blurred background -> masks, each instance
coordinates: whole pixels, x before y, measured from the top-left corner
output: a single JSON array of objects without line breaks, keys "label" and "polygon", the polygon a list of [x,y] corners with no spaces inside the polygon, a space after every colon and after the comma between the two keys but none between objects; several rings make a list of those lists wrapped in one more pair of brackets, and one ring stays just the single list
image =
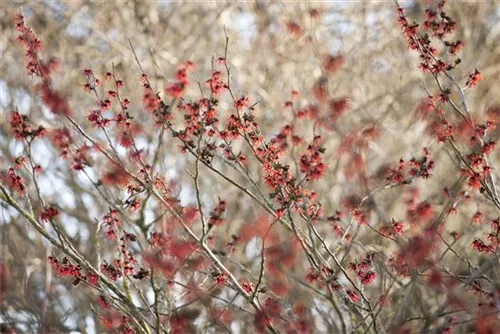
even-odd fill
[{"label": "blurred background", "polygon": [[[48,129],[62,125],[38,100],[33,80],[24,72],[23,49],[15,43],[14,15],[22,12],[45,45],[44,58],[55,57],[62,62],[53,79],[54,86],[70,100],[75,118],[88,128],[87,114],[95,105],[95,100],[82,90],[85,80],[81,70],[91,68],[98,76],[113,69],[126,84],[126,95],[132,102],[130,111],[143,119],[140,73],[130,46],[130,41],[155,90],[159,91],[174,78],[176,69],[188,59],[197,65],[193,81],[206,82],[217,59],[225,54],[226,34],[229,38],[227,60],[231,68],[233,92],[248,96],[251,104],[256,103],[256,114],[264,134],[270,138],[278,134],[282,126],[296,121],[294,114],[285,107],[295,89],[300,94],[293,104],[297,109],[315,106],[325,117],[326,126],[316,129],[311,121],[299,130],[310,141],[313,132],[322,134],[326,141],[325,161],[330,167],[326,178],[312,187],[319,193],[326,216],[343,209],[349,196],[362,197],[383,182],[382,172],[387,165],[396,166],[401,157],[420,156],[423,147],[430,147],[437,166],[433,180],[411,185],[421,190],[420,199],[430,201],[437,212],[444,203],[440,199],[444,187],[451,187],[458,178],[450,151],[435,142],[427,129],[429,124],[418,107],[426,96],[424,82],[434,92],[433,80],[425,79],[417,67],[418,59],[407,47],[396,20],[393,1],[292,2],[280,1],[157,2],[156,1],[4,1],[0,6],[1,47],[0,80],[0,161],[3,171],[22,151],[22,146],[11,137],[7,117],[8,111],[17,109],[37,124],[44,124]],[[91,307],[96,297],[72,286],[70,280],[56,278],[45,260],[52,252],[48,244],[32,231],[24,221],[1,203],[1,319],[23,333],[34,332],[58,333],[67,332],[98,333],[103,331]],[[454,73],[462,84],[476,67],[485,77],[479,86],[466,94],[474,119],[484,121],[488,113],[500,119],[500,7],[497,1],[452,1],[447,13],[458,22],[457,37],[467,43],[460,55],[462,63]],[[59,152],[41,142],[34,153],[45,171],[40,180],[43,196],[64,209],[63,224],[79,250],[92,258],[95,251],[92,239],[96,233],[96,222],[109,210],[85,178],[68,171],[67,163],[57,159]],[[245,196],[206,171],[202,178],[203,200],[208,210],[214,207],[218,196],[231,200],[227,215],[232,221],[220,230],[221,243],[227,242],[243,223],[255,219],[257,208]],[[169,180],[176,182],[182,204],[193,203],[193,183],[184,170],[192,167],[192,162],[179,152],[178,143],[169,136],[161,153],[160,167]],[[377,214],[373,217],[373,224],[388,222],[393,217],[405,221],[405,209],[400,189],[385,192],[376,197]],[[479,200],[460,209],[446,229],[465,232],[471,216],[479,207],[487,214],[488,207]],[[328,120],[328,110],[316,91],[321,84],[326,88],[328,99],[348,99],[350,108],[340,117]],[[406,1],[409,18],[421,19],[427,2]],[[158,139],[156,131],[145,131],[138,137],[143,148],[153,148]],[[330,74],[325,66],[329,56],[342,56],[344,66]],[[360,233],[359,243],[384,247],[383,241],[368,233]],[[293,275],[304,277],[309,267],[298,266]],[[249,164],[252,175],[260,176],[259,166]],[[229,101],[222,100],[221,110],[231,111]],[[157,214],[152,208],[145,220],[153,221]],[[95,171],[107,163],[100,158],[95,163]],[[112,198],[120,199],[120,193],[109,192]],[[198,87],[193,87],[191,94],[196,96]],[[493,153],[492,165],[499,157]],[[332,234],[328,226],[322,232]]]}]

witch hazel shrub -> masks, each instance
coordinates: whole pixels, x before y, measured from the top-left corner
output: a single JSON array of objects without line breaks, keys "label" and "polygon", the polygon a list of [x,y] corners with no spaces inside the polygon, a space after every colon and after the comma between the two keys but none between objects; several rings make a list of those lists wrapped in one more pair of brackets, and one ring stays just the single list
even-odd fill
[{"label": "witch hazel shrub", "polygon": [[[201,72],[193,61],[182,61],[162,88],[155,87],[131,42],[128,47],[137,64],[137,81],[125,82],[113,65],[104,71],[90,67],[80,70],[82,100],[66,98],[55,75],[61,66],[21,15],[15,17],[16,41],[25,53],[24,65],[38,100],[54,116],[50,124],[37,122],[38,117],[13,110],[8,114],[9,138],[23,148],[1,168],[1,200],[19,224],[25,224],[51,247],[47,262],[56,278],[84,294],[102,332],[139,333],[219,332],[328,333],[469,333],[494,333],[500,330],[498,319],[499,295],[498,282],[500,224],[497,212],[500,208],[494,165],[498,114],[493,107],[484,118],[469,107],[469,92],[481,84],[482,72],[459,58],[467,43],[454,37],[459,24],[447,13],[444,1],[429,6],[421,23],[411,21],[402,7],[396,5],[395,18],[410,52],[415,54],[424,82],[414,87],[427,94],[419,106],[405,106],[414,110],[415,121],[425,125],[425,143],[402,156],[389,157],[381,163],[373,159],[373,148],[385,133],[378,121],[365,121],[346,132],[344,122],[355,115],[350,97],[332,93],[330,86],[346,63],[342,54],[315,54],[323,73],[308,92],[284,91],[273,129],[263,125],[266,108],[256,99],[235,89],[227,35],[225,53],[212,59],[212,73]],[[71,230],[73,210],[88,210],[89,204],[95,212],[89,243],[81,243]],[[64,187],[56,191],[75,200],[72,208],[46,192],[48,175],[58,175]],[[300,23],[292,20],[285,23],[290,39],[313,43]],[[182,161],[183,166],[173,174],[182,173],[189,182],[178,182],[164,163],[166,156]],[[46,166],[41,163],[43,152],[52,152],[57,158]],[[51,172],[56,164],[60,171],[76,177],[77,182]],[[439,184],[435,173],[447,172],[446,184]],[[312,21],[323,15],[320,10],[310,10]],[[331,189],[341,190],[342,196],[332,197]],[[89,192],[99,199],[88,202]],[[133,101],[131,92],[143,99]]]}]

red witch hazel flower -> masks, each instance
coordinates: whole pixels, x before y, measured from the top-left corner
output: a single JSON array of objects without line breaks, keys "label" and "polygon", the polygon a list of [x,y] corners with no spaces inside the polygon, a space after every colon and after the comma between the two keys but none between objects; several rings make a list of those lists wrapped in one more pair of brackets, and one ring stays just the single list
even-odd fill
[{"label": "red witch hazel flower", "polygon": [[106,297],[102,295],[97,298],[97,302],[102,309],[106,310],[111,308],[111,306],[108,301]]},{"label": "red witch hazel flower", "polygon": [[179,98],[183,96],[186,90],[190,83],[188,76],[189,72],[195,68],[194,63],[187,61],[181,66],[179,68],[176,73],[176,77],[177,81],[169,84],[165,88],[165,93],[169,96],[175,98]]},{"label": "red witch hazel flower", "polygon": [[112,240],[116,238],[116,228],[121,224],[118,211],[111,209],[104,217],[103,222],[104,228],[106,235],[109,240]]},{"label": "red witch hazel flower", "polygon": [[295,37],[298,38],[302,36],[302,29],[299,24],[293,21],[288,21],[285,25],[286,28],[289,33]]},{"label": "red witch hazel flower", "polygon": [[224,273],[218,275],[215,280],[216,284],[220,286],[226,284],[227,280],[228,280],[228,276],[226,272],[222,272]]},{"label": "red witch hazel flower", "polygon": [[242,110],[246,107],[248,106],[249,99],[247,98],[249,97],[241,97],[241,98],[235,101],[234,103],[237,110]]},{"label": "red witch hazel flower", "polygon": [[241,284],[243,288],[247,293],[251,293],[253,290],[254,289],[253,284],[247,281],[242,282]]},{"label": "red witch hazel flower", "polygon": [[64,115],[66,116],[71,115],[72,111],[67,101],[58,93],[53,90],[45,83],[39,87],[39,90],[42,100],[51,112],[57,115]]},{"label": "red witch hazel flower", "polygon": [[1,175],[1,180],[6,183],[8,187],[17,192],[18,195],[24,195],[25,193],[26,187],[24,181],[22,177],[16,174],[14,168],[9,168],[9,169],[6,173],[6,174]]},{"label": "red witch hazel flower", "polygon": [[479,81],[481,81],[483,78],[482,74],[476,69],[475,70],[472,74],[470,74],[466,84],[466,86],[471,87],[471,88],[478,85]]},{"label": "red witch hazel flower", "polygon": [[371,252],[366,255],[364,259],[360,262],[356,261],[349,264],[349,269],[355,272],[361,281],[362,285],[370,285],[375,279],[377,275],[371,268],[373,267],[373,261],[376,255],[375,253]]},{"label": "red witch hazel flower", "polygon": [[166,86],[165,91],[168,96],[175,98],[181,98],[184,93],[185,88],[185,84],[179,82],[177,83],[173,83]]},{"label": "red witch hazel flower", "polygon": [[42,126],[38,126],[38,128],[34,128],[34,127],[30,122],[27,116],[23,115],[16,111],[13,111],[9,116],[9,121],[10,125],[13,135],[16,140],[20,140],[36,138],[42,138],[46,133],[46,129]]},{"label": "red witch hazel flower", "polygon": [[43,77],[44,75],[41,68],[37,53],[43,51],[43,46],[33,29],[25,25],[25,20],[23,15],[17,15],[15,19],[15,25],[16,29],[20,34],[16,37],[16,41],[24,46],[26,51],[25,58],[26,68],[30,76],[38,76]]},{"label": "red witch hazel flower", "polygon": [[354,302],[358,302],[360,299],[360,297],[358,293],[354,291],[350,290],[346,290],[346,292],[350,299]]},{"label": "red witch hazel flower", "polygon": [[222,92],[228,88],[227,84],[224,83],[222,79],[222,75],[220,71],[213,71],[212,76],[207,82],[212,92],[212,95],[217,96],[221,94]]},{"label": "red witch hazel flower", "polygon": [[49,221],[59,215],[59,211],[53,207],[49,207],[42,212],[40,219],[43,221]]},{"label": "red witch hazel flower", "polygon": [[402,235],[404,232],[404,224],[393,219],[394,220],[390,223],[385,225],[380,228],[380,234],[381,232],[384,236],[391,237],[396,237]]},{"label": "red witch hazel flower", "polygon": [[211,212],[209,221],[209,225],[213,226],[214,225],[222,225],[224,224],[224,220],[222,217],[226,209],[226,202],[222,200],[219,199],[219,201],[217,205],[212,212]]},{"label": "red witch hazel flower", "polygon": [[344,64],[345,60],[342,56],[338,55],[328,55],[323,57],[324,69],[325,67],[326,72],[327,72],[331,74],[337,72]]},{"label": "red witch hazel flower", "polygon": [[361,279],[361,283],[364,285],[369,285],[374,281],[376,277],[376,273],[372,271],[367,271],[369,272],[365,273]]},{"label": "red witch hazel flower", "polygon": [[74,277],[73,285],[78,285],[81,280],[85,280],[86,277],[81,272],[82,269],[80,265],[75,265],[71,263],[69,259],[65,257],[60,261],[54,256],[49,256],[48,259],[49,264],[53,265],[59,277]]},{"label": "red witch hazel flower", "polygon": [[481,240],[477,238],[472,242],[471,247],[475,250],[476,250],[481,253],[489,253],[493,251],[492,247],[486,244]]},{"label": "red witch hazel flower", "polygon": [[324,148],[320,146],[321,138],[320,136],[316,136],[311,144],[307,147],[307,151],[301,156],[300,163],[300,171],[306,175],[307,180],[313,181],[321,179],[324,175],[327,169],[327,165],[321,161],[321,155],[325,152]]},{"label": "red witch hazel flower", "polygon": [[434,123],[433,126],[433,130],[438,141],[439,142],[445,142],[455,134],[455,127],[451,124],[445,120],[440,123]]}]

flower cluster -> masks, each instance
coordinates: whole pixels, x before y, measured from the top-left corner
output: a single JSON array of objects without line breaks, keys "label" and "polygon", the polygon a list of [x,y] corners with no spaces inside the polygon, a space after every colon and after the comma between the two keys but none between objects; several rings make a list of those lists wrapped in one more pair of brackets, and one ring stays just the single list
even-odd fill
[{"label": "flower cluster", "polygon": [[98,285],[98,280],[97,276],[93,273],[89,273],[86,275],[82,273],[82,267],[79,265],[72,264],[70,260],[66,257],[63,258],[62,261],[58,260],[55,256],[48,256],[48,263],[54,266],[59,277],[74,277],[73,285],[78,285],[80,281],[84,280],[89,282],[89,283],[94,285]]},{"label": "flower cluster", "polygon": [[358,277],[363,285],[370,285],[375,279],[377,275],[373,270],[373,262],[376,255],[375,253],[368,253],[362,261],[358,262],[359,261],[351,262],[349,265],[349,269],[354,272],[355,272]]},{"label": "flower cluster", "polygon": [[49,221],[53,219],[59,215],[59,211],[55,208],[53,207],[49,207],[45,209],[42,212],[40,217],[41,221]]},{"label": "flower cluster", "polygon": [[21,140],[25,139],[26,140],[31,140],[35,138],[41,138],[46,135],[46,130],[43,126],[39,126],[35,129],[31,123],[30,125],[29,118],[25,115],[23,115],[16,111],[10,112],[9,120],[10,126],[13,133],[14,138]]},{"label": "flower cluster", "polygon": [[46,75],[43,69],[40,65],[38,58],[38,52],[40,52],[44,49],[42,43],[35,33],[32,28],[25,25],[25,19],[23,15],[17,15],[15,19],[15,26],[19,34],[16,38],[16,41],[24,46],[26,52],[25,56],[26,68],[30,76],[38,76],[42,77]]},{"label": "flower cluster", "polygon": [[14,168],[9,168],[7,172],[1,174],[1,180],[11,189],[17,192],[17,194],[21,196],[25,194],[26,187],[25,182],[21,176],[17,174]]},{"label": "flower cluster", "polygon": [[315,136],[312,143],[307,147],[307,151],[301,156],[300,161],[300,172],[304,173],[307,181],[313,181],[321,179],[324,175],[328,167],[321,161],[321,155],[326,151],[321,145],[321,136]]},{"label": "flower cluster", "polygon": [[456,28],[456,22],[447,15],[443,10],[445,1],[440,1],[435,9],[428,8],[426,11],[426,19],[421,27],[416,23],[410,24],[405,16],[403,8],[397,7],[398,21],[401,28],[408,41],[408,47],[412,50],[417,51],[420,55],[420,63],[419,68],[424,72],[436,75],[452,69],[462,61],[458,58],[452,63],[450,63],[438,58],[438,49],[432,45],[432,40],[425,31],[430,31],[432,35],[440,41],[447,47],[448,51],[451,55],[455,55],[463,46],[462,41],[445,41],[445,37],[452,33]]},{"label": "flower cluster", "polygon": [[435,167],[435,162],[430,159],[430,152],[426,149],[424,149],[424,155],[418,158],[414,157],[407,161],[406,162],[402,157],[399,161],[398,168],[388,168],[386,180],[392,184],[408,184],[412,182],[416,178],[428,179],[432,177],[431,173]]},{"label": "flower cluster", "polygon": [[170,97],[175,98],[179,98],[183,96],[186,90],[190,83],[188,76],[190,71],[194,70],[195,66],[193,62],[187,61],[176,71],[176,81],[167,85],[165,88],[165,93]]},{"label": "flower cluster", "polygon": [[226,210],[226,202],[222,200],[219,199],[219,200],[215,208],[211,211],[210,216],[209,222],[209,227],[216,225],[216,226],[223,225],[225,221],[222,217],[224,213]]}]

